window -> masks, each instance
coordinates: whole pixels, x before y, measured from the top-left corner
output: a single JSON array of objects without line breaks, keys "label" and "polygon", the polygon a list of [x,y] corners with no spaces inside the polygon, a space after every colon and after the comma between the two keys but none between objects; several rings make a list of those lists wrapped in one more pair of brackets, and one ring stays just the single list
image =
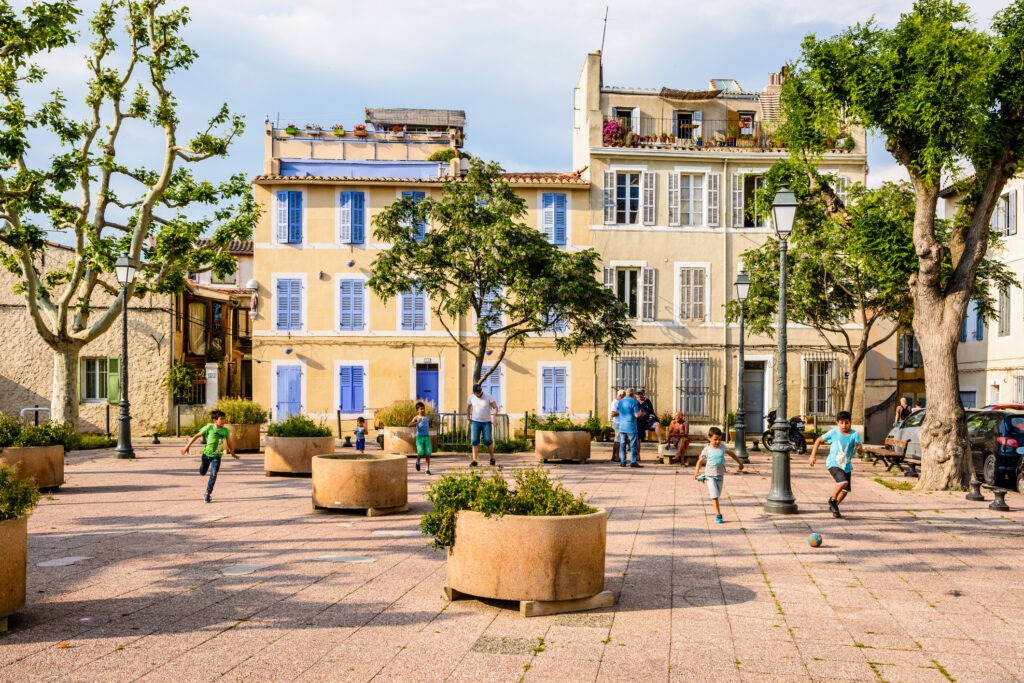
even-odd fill
[{"label": "window", "polygon": [[339,281],[339,331],[361,331],[365,329],[365,318],[364,314],[365,306],[365,284],[362,280],[344,279]]},{"label": "window", "polygon": [[234,336],[238,339],[250,339],[252,335],[252,320],[249,315],[249,309],[234,309],[232,312],[234,328]]},{"label": "window", "polygon": [[679,290],[679,299],[678,322],[704,322],[706,318],[707,303],[706,298],[706,269],[698,267],[681,267],[678,272]]},{"label": "window", "polygon": [[992,229],[1004,236],[1016,235],[1016,189],[1008,193],[1001,196],[997,201],[992,215],[991,224]]},{"label": "window", "polygon": [[567,321],[561,316],[556,308],[551,308],[547,313],[545,320],[546,325],[545,330],[547,332],[559,334],[567,331],[568,327]]},{"label": "window", "polygon": [[211,284],[235,284],[237,281],[237,271],[220,277],[211,271]]},{"label": "window", "polygon": [[545,414],[563,414],[567,412],[567,390],[568,368],[559,366],[542,367],[540,375],[542,400],[541,405],[541,412]]},{"label": "window", "polygon": [[639,127],[640,112],[639,108],[629,107],[612,107],[612,117],[621,125],[628,129],[633,133],[639,133]]},{"label": "window", "polygon": [[297,278],[282,278],[277,280],[276,287],[276,304],[277,308],[276,325],[276,330],[302,330],[302,280]]},{"label": "window", "polygon": [[704,222],[704,205],[705,201],[704,188],[705,174],[684,174],[670,173],[668,177],[668,226],[702,226]]},{"label": "window", "polygon": [[977,408],[976,391],[960,391],[960,396],[961,402],[964,408]]},{"label": "window", "polygon": [[617,298],[626,305],[629,317],[636,318],[640,315],[644,321],[653,321],[656,317],[656,269],[643,267],[610,268],[604,268],[604,285],[615,292]]},{"label": "window", "polygon": [[365,239],[365,196],[363,192],[340,192],[339,197],[337,217],[338,225],[338,242],[344,244],[363,244]]},{"label": "window", "polygon": [[844,206],[847,205],[849,197],[849,180],[846,176],[836,175],[832,180],[832,187],[838,199],[842,202]]},{"label": "window", "polygon": [[549,242],[558,245],[565,245],[567,241],[567,195],[563,193],[542,193],[541,228]]},{"label": "window", "polygon": [[410,331],[426,330],[426,296],[424,290],[417,288],[413,289],[401,295],[401,330]]},{"label": "window", "polygon": [[205,355],[207,351],[207,304],[203,302],[192,301],[187,303],[188,325],[188,337],[187,341],[188,351],[191,355]]},{"label": "window", "polygon": [[980,313],[980,307],[977,301],[972,300],[968,304],[962,324],[960,340],[962,343],[970,341],[980,341],[984,340],[985,323],[983,318]]},{"label": "window", "polygon": [[739,135],[750,136],[754,135],[755,116],[755,112],[751,112],[738,112],[739,122]]},{"label": "window", "polygon": [[681,357],[678,361],[677,407],[689,419],[710,417],[709,410],[709,359],[700,357]]},{"label": "window", "polygon": [[804,363],[805,387],[805,398],[804,405],[806,414],[830,419],[834,418],[837,411],[837,405],[841,402],[843,393],[839,380],[839,365],[833,353],[816,353],[805,356]]},{"label": "window", "polygon": [[[495,403],[500,405],[501,395],[502,368],[499,366],[484,380],[480,383],[484,392],[492,397]],[[485,375],[489,371],[491,366],[482,366],[482,374]]]},{"label": "window", "polygon": [[645,171],[625,172],[605,171],[603,188],[604,222],[609,225],[634,225],[641,222],[645,225],[654,225],[656,219],[655,188],[657,181],[656,173]]},{"label": "window", "polygon": [[500,328],[503,323],[502,318],[502,314],[498,299],[499,291],[493,290],[485,294],[481,304],[481,309],[479,319],[484,331],[491,333]]},{"label": "window", "polygon": [[640,195],[640,173],[617,173],[615,183],[615,224],[633,224],[638,223]]},{"label": "window", "polygon": [[1011,335],[1011,308],[1010,291],[1008,287],[1004,287],[999,290],[998,309],[998,336],[1002,337]]},{"label": "window", "polygon": [[1016,375],[1013,377],[1014,395],[1014,402],[1019,403],[1024,403],[1024,375]]},{"label": "window", "polygon": [[676,111],[673,122],[673,133],[679,140],[695,140],[699,137],[702,137],[701,129],[702,119],[702,112],[698,111],[694,112],[688,111]]},{"label": "window", "polygon": [[899,338],[898,368],[916,368],[923,367],[919,344],[913,333],[902,333]]},{"label": "window", "polygon": [[277,196],[277,214],[276,218],[277,224],[276,234],[278,243],[302,243],[302,191],[278,191]]},{"label": "window", "polygon": [[[417,221],[414,226],[415,238],[416,242],[421,242],[425,237],[427,227],[425,221]],[[418,202],[425,198],[425,192],[419,191],[403,191],[401,196],[412,198],[414,202]]]},{"label": "window", "polygon": [[732,195],[732,227],[764,227],[764,216],[752,216],[752,211],[757,197],[764,187],[765,182],[763,176],[751,174],[733,174]]},{"label": "window", "polygon": [[118,358],[84,358],[82,361],[80,395],[80,402],[100,402],[107,401],[115,404],[119,399],[120,389],[119,381],[120,363]]},{"label": "window", "polygon": [[641,354],[626,356],[613,359],[612,364],[612,390],[613,394],[619,390],[631,387],[636,388],[644,388],[651,392],[654,387],[647,387],[647,358]]},{"label": "window", "polygon": [[365,410],[364,401],[364,386],[365,380],[364,375],[365,371],[362,366],[343,366],[339,366],[339,410],[343,413],[361,413]]}]

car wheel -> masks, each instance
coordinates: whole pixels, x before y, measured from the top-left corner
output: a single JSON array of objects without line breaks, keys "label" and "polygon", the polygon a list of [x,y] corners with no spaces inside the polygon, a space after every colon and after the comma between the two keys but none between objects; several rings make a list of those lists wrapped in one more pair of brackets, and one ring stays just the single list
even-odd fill
[{"label": "car wheel", "polygon": [[989,485],[992,486],[996,485],[996,459],[994,454],[989,454],[985,459],[984,463],[983,476],[984,482]]},{"label": "car wheel", "polygon": [[1024,470],[1018,472],[1017,479],[1017,489],[1018,493],[1024,494]]}]

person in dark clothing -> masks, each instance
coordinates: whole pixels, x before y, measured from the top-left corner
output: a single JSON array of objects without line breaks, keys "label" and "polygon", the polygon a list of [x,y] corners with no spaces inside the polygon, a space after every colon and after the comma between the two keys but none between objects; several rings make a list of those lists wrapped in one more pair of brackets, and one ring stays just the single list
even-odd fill
[{"label": "person in dark clothing", "polygon": [[642,389],[637,391],[637,399],[643,414],[637,421],[638,427],[642,430],[641,434],[647,430],[654,430],[659,444],[663,442],[663,438],[661,426],[651,400],[646,395],[645,390]]}]

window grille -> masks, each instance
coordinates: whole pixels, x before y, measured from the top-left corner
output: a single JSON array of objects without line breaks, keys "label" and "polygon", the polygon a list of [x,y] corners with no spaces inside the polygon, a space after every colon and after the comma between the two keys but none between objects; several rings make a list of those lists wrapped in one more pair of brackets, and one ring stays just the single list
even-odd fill
[{"label": "window grille", "polygon": [[813,353],[804,356],[805,370],[805,382],[804,401],[805,413],[827,421],[834,420],[838,407],[842,403],[845,391],[844,370],[835,353]]},{"label": "window grille", "polygon": [[712,375],[715,367],[710,353],[705,351],[683,351],[677,358],[677,408],[688,420],[709,421],[713,416],[715,411]]},{"label": "window grille", "polygon": [[1013,377],[1014,395],[1014,402],[1019,403],[1024,403],[1024,375],[1017,375]]},{"label": "window grille", "polygon": [[644,388],[649,399],[656,403],[657,396],[655,379],[656,375],[654,360],[646,357],[642,351],[631,351],[627,350],[612,359],[612,396],[620,389],[632,387],[636,389]]}]

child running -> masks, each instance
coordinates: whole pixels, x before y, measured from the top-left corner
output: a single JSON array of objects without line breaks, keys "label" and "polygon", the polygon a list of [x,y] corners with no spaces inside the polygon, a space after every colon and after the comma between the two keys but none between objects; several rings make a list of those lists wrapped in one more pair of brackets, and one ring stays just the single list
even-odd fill
[{"label": "child running", "polygon": [[838,506],[849,493],[852,481],[853,455],[862,451],[862,441],[860,435],[851,428],[852,423],[850,411],[840,411],[837,415],[837,426],[815,440],[808,462],[811,467],[815,466],[817,449],[821,443],[829,443],[830,449],[826,462],[826,466],[836,483],[828,504],[834,518],[843,518]]},{"label": "child running", "polygon": [[426,405],[422,402],[416,402],[417,414],[410,423],[410,427],[415,426],[417,430],[416,442],[417,456],[414,468],[419,472],[421,468],[420,461],[421,456],[425,457],[426,463],[426,474],[431,474],[430,467],[430,458],[432,451],[431,442],[429,432],[429,417],[426,413]]},{"label": "child running", "polygon": [[366,425],[364,417],[358,417],[356,421],[356,426],[354,431],[355,439],[355,446],[357,451],[360,455],[364,453],[365,449]]},{"label": "child running", "polygon": [[[709,445],[704,447],[695,466],[694,479],[706,481],[709,492],[716,514],[715,523],[723,523],[719,500],[724,483],[725,465],[725,456],[729,454],[737,463],[739,472],[743,472],[743,463],[732,450],[728,450],[721,446],[723,431],[717,427],[711,427],[708,431]],[[698,476],[702,464],[706,464],[704,477]]]},{"label": "child running", "polygon": [[195,441],[201,437],[204,439],[204,445],[199,473],[204,476],[209,470],[209,476],[205,498],[205,503],[210,503],[213,490],[220,467],[223,453],[222,443],[225,444],[232,457],[239,460],[239,456],[235,452],[230,436],[230,432],[225,426],[225,413],[219,410],[212,410],[211,415],[212,423],[208,424],[199,430],[181,450],[182,455],[188,455],[190,448]]}]

